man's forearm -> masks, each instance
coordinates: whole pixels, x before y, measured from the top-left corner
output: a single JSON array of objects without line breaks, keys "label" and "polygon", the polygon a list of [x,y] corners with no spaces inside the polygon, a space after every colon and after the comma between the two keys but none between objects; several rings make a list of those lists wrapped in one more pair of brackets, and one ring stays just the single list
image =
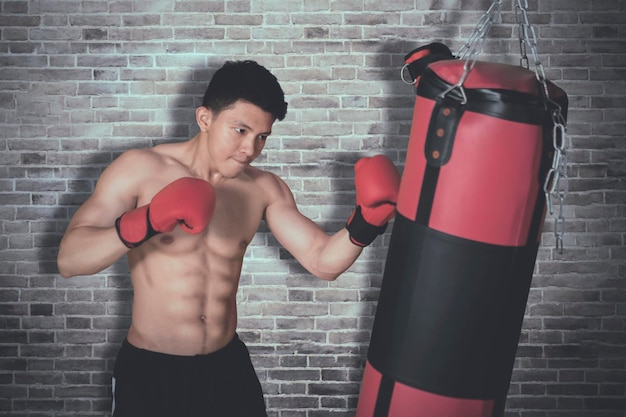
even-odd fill
[{"label": "man's forearm", "polygon": [[67,278],[79,275],[89,275],[97,273],[111,265],[127,252],[128,248],[122,244],[116,232],[114,227],[109,228],[105,228],[86,226],[80,226],[72,229],[68,231],[61,241],[57,262],[59,272],[63,277]]},{"label": "man's forearm", "polygon": [[361,253],[363,248],[353,244],[350,240],[348,232],[345,228],[338,232],[329,238],[327,243],[320,252],[317,268],[314,274],[318,277],[322,279],[331,281],[335,279],[344,272],[354,263]]}]

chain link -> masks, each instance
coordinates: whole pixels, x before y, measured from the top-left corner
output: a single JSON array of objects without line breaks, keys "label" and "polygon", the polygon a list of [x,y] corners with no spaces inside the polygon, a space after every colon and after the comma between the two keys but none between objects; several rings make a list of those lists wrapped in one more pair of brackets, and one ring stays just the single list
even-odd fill
[{"label": "chain link", "polygon": [[553,142],[553,161],[545,180],[543,190],[545,194],[547,209],[550,215],[554,215],[553,200],[557,200],[558,208],[558,213],[555,217],[554,232],[556,249],[559,254],[563,254],[563,240],[565,232],[564,202],[569,190],[569,179],[567,171],[566,138],[565,121],[560,106],[550,98],[548,86],[545,75],[545,70],[537,51],[537,40],[534,28],[530,24],[528,17],[528,0],[513,0],[514,4],[516,21],[518,25],[518,30],[520,46],[520,65],[529,69],[526,45],[530,47],[533,59],[535,75],[541,86],[546,106],[550,113],[553,128],[552,132]]},{"label": "chain link", "polygon": [[465,43],[461,48],[457,54],[458,59],[465,59],[469,63],[467,66],[471,71],[479,55],[482,51],[484,41],[494,22],[498,20],[502,4],[502,0],[494,0],[488,9],[479,19],[472,32]]},{"label": "chain link", "polygon": [[535,31],[529,21],[527,12],[528,6],[527,0],[513,0],[515,3],[515,16],[518,26],[518,30],[520,46],[520,65],[525,68],[529,68],[526,46],[530,46],[534,64],[535,73],[539,82],[541,83],[545,97],[549,97],[548,87],[546,82],[545,71],[543,64],[540,59],[537,48],[537,40]]},{"label": "chain link", "polygon": [[482,15],[465,43],[461,48],[457,54],[457,58],[464,60],[464,71],[459,80],[456,84],[451,86],[440,95],[441,99],[453,90],[458,89],[463,97],[461,103],[463,106],[467,101],[467,97],[463,87],[463,84],[474,67],[483,48],[486,37],[492,26],[499,18],[502,4],[502,0],[494,0],[488,10]]}]

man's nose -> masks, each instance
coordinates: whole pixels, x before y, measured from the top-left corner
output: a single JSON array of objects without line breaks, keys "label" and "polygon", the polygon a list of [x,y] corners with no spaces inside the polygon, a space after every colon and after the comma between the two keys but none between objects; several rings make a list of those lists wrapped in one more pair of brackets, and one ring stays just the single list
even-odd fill
[{"label": "man's nose", "polygon": [[242,141],[240,147],[240,151],[245,154],[249,156],[250,156],[254,155],[255,151],[255,139],[256,139],[254,135],[247,135]]}]

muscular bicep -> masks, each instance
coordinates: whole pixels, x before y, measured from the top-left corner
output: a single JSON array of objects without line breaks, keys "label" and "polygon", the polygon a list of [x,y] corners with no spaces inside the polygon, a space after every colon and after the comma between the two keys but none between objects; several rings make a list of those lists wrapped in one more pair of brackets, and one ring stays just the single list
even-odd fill
[{"label": "muscular bicep", "polygon": [[267,225],[280,244],[288,251],[309,271],[313,272],[318,261],[319,254],[329,238],[327,233],[299,211],[291,192],[283,181],[276,178],[276,188],[270,194],[270,201],[266,209],[265,218]]},{"label": "muscular bicep", "polygon": [[67,230],[77,227],[87,226],[100,227],[109,227],[113,226],[115,219],[125,212],[135,207],[137,200],[137,188],[132,181],[133,177],[130,172],[133,168],[131,162],[133,155],[122,155],[104,171],[98,180],[92,194],[75,213]]}]

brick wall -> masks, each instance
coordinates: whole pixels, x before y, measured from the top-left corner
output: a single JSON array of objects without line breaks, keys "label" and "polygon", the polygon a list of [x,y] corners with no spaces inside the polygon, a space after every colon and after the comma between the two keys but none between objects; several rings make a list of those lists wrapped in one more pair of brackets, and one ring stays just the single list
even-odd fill
[{"label": "brick wall", "polygon": [[[0,2],[0,360],[0,414],[8,416],[104,416],[110,407],[110,376],[115,354],[128,326],[132,294],[124,260],[97,275],[64,280],[57,274],[55,261],[59,239],[73,211],[88,196],[101,170],[124,149],[189,138],[194,134],[193,112],[213,70],[227,59],[252,58],[271,68],[282,82],[291,108],[286,120],[277,124],[258,165],[281,175],[292,188],[301,210],[330,232],[340,228],[353,207],[352,163],[364,155],[382,151],[402,165],[412,113],[413,90],[398,79],[404,53],[433,40],[442,40],[457,51],[490,1],[371,0],[177,1],[14,0]],[[529,6],[547,76],[568,92],[571,104],[569,120],[570,192],[565,208],[567,232],[563,256],[553,250],[552,222],[546,224],[521,337],[506,413],[509,417],[588,416],[624,416],[626,408],[626,208],[626,121],[626,0],[530,0]],[[345,275],[331,284],[314,279],[288,255],[262,227],[247,253],[240,291],[240,332],[251,348],[272,417],[353,416],[389,237],[376,242]],[[510,1],[504,1],[503,20],[486,43],[485,59],[516,61],[517,46]]]}]

